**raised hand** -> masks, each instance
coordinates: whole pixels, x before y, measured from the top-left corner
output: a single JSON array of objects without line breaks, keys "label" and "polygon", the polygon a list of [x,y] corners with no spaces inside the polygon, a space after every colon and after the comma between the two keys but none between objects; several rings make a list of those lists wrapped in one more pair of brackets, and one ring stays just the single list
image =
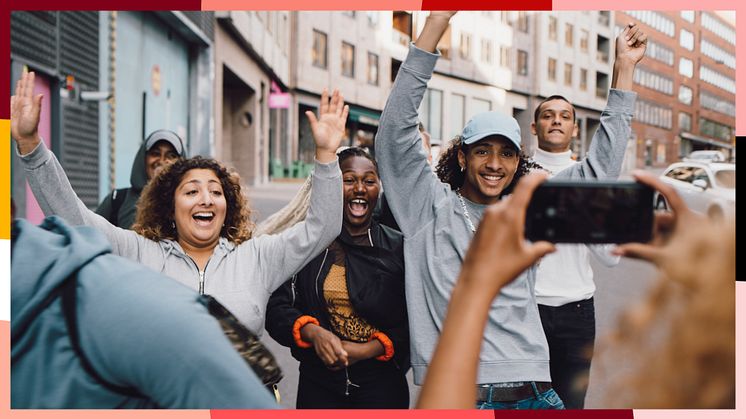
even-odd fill
[{"label": "raised hand", "polygon": [[322,92],[318,119],[313,112],[307,110],[306,115],[309,120],[313,136],[316,146],[316,159],[322,163],[327,163],[336,159],[336,150],[340,145],[345,133],[345,126],[349,110],[349,106],[344,104],[343,97],[336,88],[330,99],[327,91],[325,88]]},{"label": "raised hand", "polygon": [[637,171],[632,174],[638,182],[648,185],[657,190],[666,200],[671,211],[658,212],[655,216],[653,239],[648,243],[630,243],[617,246],[613,253],[620,255],[649,261],[664,269],[676,268],[668,265],[680,260],[680,256],[690,245],[691,241],[698,240],[697,230],[691,227],[705,225],[710,222],[707,218],[690,210],[672,186],[667,184],[651,174],[641,171]]},{"label": "raised hand", "polygon": [[15,140],[18,146],[18,149],[21,154],[26,154],[32,151],[37,146],[40,141],[38,134],[38,126],[40,118],[41,103],[43,95],[39,94],[34,97],[33,95],[35,72],[24,72],[16,84],[15,94],[11,98],[11,135]]},{"label": "raised hand", "polygon": [[636,65],[644,56],[646,50],[648,37],[646,33],[642,31],[636,23],[630,22],[620,34],[617,38],[616,43],[616,60],[625,60]]},{"label": "raised hand", "polygon": [[456,14],[456,11],[432,11],[426,20],[425,24],[415,43],[417,47],[425,51],[434,52],[438,43],[448,27],[450,19]]}]

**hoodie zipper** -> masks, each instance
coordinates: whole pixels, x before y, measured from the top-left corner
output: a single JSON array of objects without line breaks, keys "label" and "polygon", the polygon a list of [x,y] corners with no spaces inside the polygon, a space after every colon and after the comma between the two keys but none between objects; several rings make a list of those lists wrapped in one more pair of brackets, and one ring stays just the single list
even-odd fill
[{"label": "hoodie zipper", "polygon": [[208,259],[208,261],[205,266],[205,268],[202,272],[192,257],[185,253],[186,257],[191,261],[198,272],[199,278],[198,288],[198,292],[200,295],[204,295],[205,274],[211,259]]}]

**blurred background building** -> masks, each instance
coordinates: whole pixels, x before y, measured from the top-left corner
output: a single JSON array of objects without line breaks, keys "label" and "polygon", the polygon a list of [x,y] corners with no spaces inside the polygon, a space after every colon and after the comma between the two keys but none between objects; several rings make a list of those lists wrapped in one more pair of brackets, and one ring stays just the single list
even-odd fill
[{"label": "blurred background building", "polygon": [[[158,128],[172,129],[185,139],[190,154],[213,156],[238,170],[247,185],[260,185],[277,178],[306,176],[313,160],[313,142],[304,112],[317,110],[323,88],[339,88],[350,108],[345,145],[362,145],[375,152],[374,138],[382,109],[408,47],[421,30],[428,12],[390,11],[225,11],[217,12],[13,12],[11,16],[11,75],[14,82],[25,68],[38,72],[38,91],[46,94],[41,133],[60,159],[77,193],[92,208],[111,188],[128,186],[132,160],[144,136]],[[474,114],[491,109],[513,115],[521,124],[524,148],[531,153],[537,144],[529,129],[536,105],[545,97],[559,93],[575,103],[580,131],[572,146],[576,158],[585,157],[605,104],[611,81],[615,36],[630,19],[639,22],[650,36],[646,59],[636,68],[635,79],[638,101],[624,171],[640,167],[663,167],[697,149],[719,149],[734,158],[735,96],[735,23],[732,15],[717,12],[599,11],[539,12],[476,11],[457,13],[439,46],[442,54],[420,110],[420,118],[437,146],[451,140]],[[41,215],[17,163],[12,170],[13,194],[21,215],[32,219]]]}]

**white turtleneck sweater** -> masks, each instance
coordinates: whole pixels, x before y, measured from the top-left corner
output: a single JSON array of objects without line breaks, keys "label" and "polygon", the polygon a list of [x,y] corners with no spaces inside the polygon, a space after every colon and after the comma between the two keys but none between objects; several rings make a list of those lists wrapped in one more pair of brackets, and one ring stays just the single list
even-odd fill
[{"label": "white turtleneck sweater", "polygon": [[[615,266],[621,258],[610,254],[613,245],[557,244],[555,252],[544,257],[538,266],[535,290],[536,299],[538,304],[550,306],[558,306],[591,298],[595,290],[595,284],[593,280],[593,272],[590,265],[590,253],[594,254],[600,262],[609,267]],[[552,176],[569,167],[579,163],[571,159],[571,151],[552,153],[537,148],[533,157],[535,161],[549,171]]]}]

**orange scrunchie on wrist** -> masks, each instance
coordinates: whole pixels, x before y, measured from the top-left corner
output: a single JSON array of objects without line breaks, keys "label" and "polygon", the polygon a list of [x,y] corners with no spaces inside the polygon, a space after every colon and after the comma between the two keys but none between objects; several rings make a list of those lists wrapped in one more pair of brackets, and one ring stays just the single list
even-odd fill
[{"label": "orange scrunchie on wrist", "polygon": [[302,340],[301,333],[301,328],[307,324],[312,323],[318,326],[319,324],[318,320],[311,316],[307,315],[303,315],[296,320],[293,326],[292,334],[295,342],[298,347],[303,348],[309,348],[313,345],[309,343]]},{"label": "orange scrunchie on wrist", "polygon": [[392,342],[387,335],[380,331],[374,333],[370,336],[368,340],[369,342],[376,339],[383,345],[384,349],[384,354],[376,357],[377,360],[382,361],[388,361],[393,358],[394,354],[394,347]]}]

